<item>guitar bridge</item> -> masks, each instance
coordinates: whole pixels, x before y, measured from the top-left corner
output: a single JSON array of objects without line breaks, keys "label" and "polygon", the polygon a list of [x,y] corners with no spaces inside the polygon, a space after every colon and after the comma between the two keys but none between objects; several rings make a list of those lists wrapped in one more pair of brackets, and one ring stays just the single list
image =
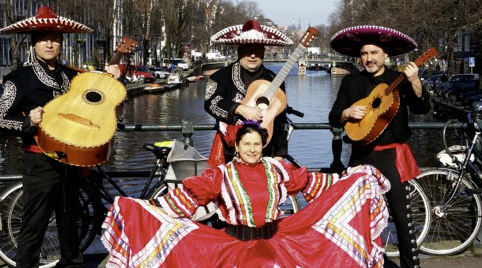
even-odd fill
[{"label": "guitar bridge", "polygon": [[100,126],[96,124],[94,124],[89,120],[78,116],[73,114],[69,114],[59,113],[57,115],[64,118],[69,120],[86,126],[91,127],[98,129],[100,129]]}]

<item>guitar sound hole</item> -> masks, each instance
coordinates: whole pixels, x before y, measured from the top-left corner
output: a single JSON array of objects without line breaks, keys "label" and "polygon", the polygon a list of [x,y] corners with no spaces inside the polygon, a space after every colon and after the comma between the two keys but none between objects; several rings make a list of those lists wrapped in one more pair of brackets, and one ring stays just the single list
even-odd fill
[{"label": "guitar sound hole", "polygon": [[381,103],[381,99],[380,98],[376,98],[372,103],[372,108],[373,108],[375,109],[379,107]]},{"label": "guitar sound hole", "polygon": [[90,103],[91,104],[99,104],[104,101],[103,100],[104,97],[102,93],[97,91],[89,91],[84,94],[84,100]]},{"label": "guitar sound hole", "polygon": [[265,97],[261,97],[257,99],[256,104],[256,105],[258,108],[263,110],[268,108],[269,106],[269,100]]}]

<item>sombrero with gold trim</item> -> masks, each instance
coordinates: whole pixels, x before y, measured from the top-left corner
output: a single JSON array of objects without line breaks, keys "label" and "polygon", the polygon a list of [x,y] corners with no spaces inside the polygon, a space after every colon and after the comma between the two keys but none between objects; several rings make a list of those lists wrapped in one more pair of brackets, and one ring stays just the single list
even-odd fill
[{"label": "sombrero with gold trim", "polygon": [[371,44],[376,45],[384,49],[389,56],[397,56],[409,52],[417,47],[417,43],[410,37],[398,31],[386,27],[370,25],[364,25],[362,26],[355,26],[344,29],[334,34],[330,40],[331,47],[340,54],[356,57],[360,57],[360,50],[364,45]]},{"label": "sombrero with gold trim", "polygon": [[50,31],[70,33],[90,33],[94,31],[85,25],[67,18],[59,16],[56,13],[52,8],[48,7],[40,7],[35,16],[35,17],[28,18],[10,25],[1,29],[0,30],[0,34],[17,33],[30,33],[40,31]]},{"label": "sombrero with gold trim", "polygon": [[230,44],[234,45],[249,44],[260,44],[276,46],[288,46],[293,44],[293,41],[281,32],[273,28],[267,26],[261,25],[258,21],[254,20],[250,20],[242,25],[237,25],[228,27],[218,32],[211,37],[211,42],[218,44]]}]

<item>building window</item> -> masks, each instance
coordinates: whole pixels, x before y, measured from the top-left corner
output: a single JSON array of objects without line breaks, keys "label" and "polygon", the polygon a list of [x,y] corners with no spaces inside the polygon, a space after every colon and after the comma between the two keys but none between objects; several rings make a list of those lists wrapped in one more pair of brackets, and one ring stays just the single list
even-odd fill
[{"label": "building window", "polygon": [[470,36],[469,34],[465,34],[464,37],[464,52],[470,52]]}]

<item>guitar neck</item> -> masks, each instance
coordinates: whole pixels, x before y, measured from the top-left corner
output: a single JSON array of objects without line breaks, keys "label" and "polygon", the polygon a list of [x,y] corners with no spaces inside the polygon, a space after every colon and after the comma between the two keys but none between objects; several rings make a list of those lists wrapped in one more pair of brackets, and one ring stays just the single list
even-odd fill
[{"label": "guitar neck", "polygon": [[116,51],[113,57],[109,62],[108,65],[114,65],[119,64],[119,63],[122,58],[123,54],[117,51]]},{"label": "guitar neck", "polygon": [[280,71],[276,76],[269,86],[265,92],[265,97],[269,100],[271,100],[274,95],[283,82],[294,65],[298,60],[306,51],[307,50],[304,46],[300,44],[296,49],[290,56],[288,60],[284,65]]},{"label": "guitar neck", "polygon": [[[438,51],[434,48],[429,48],[424,54],[417,58],[414,62],[417,67],[419,67],[427,61],[433,57],[438,55]],[[385,93],[387,95],[391,94],[393,92],[397,89],[399,85],[404,79],[406,77],[404,73],[401,73],[399,77],[396,79],[386,88]]]}]

